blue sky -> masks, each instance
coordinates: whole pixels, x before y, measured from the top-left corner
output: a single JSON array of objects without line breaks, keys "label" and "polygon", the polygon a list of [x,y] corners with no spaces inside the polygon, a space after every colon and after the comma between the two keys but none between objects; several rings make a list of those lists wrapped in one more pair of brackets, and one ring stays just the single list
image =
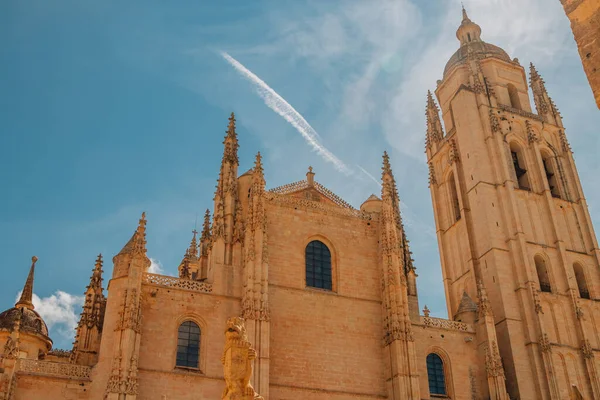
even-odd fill
[{"label": "blue sky", "polygon": [[[446,314],[424,153],[425,91],[434,89],[447,60],[459,46],[454,34],[461,18],[459,1],[445,0],[218,1],[141,2],[42,0],[0,3],[0,184],[0,241],[3,251],[0,308],[10,308],[23,284],[32,255],[38,256],[35,287],[40,311],[49,324],[56,347],[70,348],[79,304],[98,253],[105,254],[105,277],[111,276],[111,259],[129,238],[142,211],[148,212],[148,255],[168,274],[174,274],[191,236],[195,221],[211,204],[222,152],[222,142],[230,111],[237,113],[241,172],[251,167],[256,151],[263,153],[268,188],[304,178],[307,167],[313,165],[317,180],[357,207],[379,187],[357,168],[357,164],[379,179],[382,151],[388,149],[399,187],[405,221],[419,275],[420,303],[440,317]],[[561,111],[596,227],[600,223],[600,184],[597,179],[600,116],[587,83],[567,19],[558,0],[464,0],[471,19],[482,26],[482,39],[500,46],[526,66],[532,60],[547,83],[548,90]],[[344,175],[315,151],[294,127],[266,106],[252,85],[220,55],[224,50],[268,84],[312,125],[324,146],[355,172]]]}]

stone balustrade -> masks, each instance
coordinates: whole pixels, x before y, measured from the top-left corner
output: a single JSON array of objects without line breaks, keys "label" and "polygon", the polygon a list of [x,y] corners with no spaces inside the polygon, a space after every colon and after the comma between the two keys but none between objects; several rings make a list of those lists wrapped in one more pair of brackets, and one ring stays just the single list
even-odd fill
[{"label": "stone balustrade", "polygon": [[143,274],[143,283],[152,285],[175,288],[192,291],[207,293],[212,292],[212,284],[210,283],[188,279],[184,279],[175,277],[148,273]]},{"label": "stone balustrade", "polygon": [[429,327],[466,332],[474,332],[474,328],[469,324],[461,322],[438,318],[432,317],[421,317],[422,324]]},{"label": "stone balustrade", "polygon": [[50,376],[61,377],[72,379],[76,379],[89,380],[92,368],[88,366],[73,364],[48,361],[25,359],[19,359],[17,369],[18,372]]}]

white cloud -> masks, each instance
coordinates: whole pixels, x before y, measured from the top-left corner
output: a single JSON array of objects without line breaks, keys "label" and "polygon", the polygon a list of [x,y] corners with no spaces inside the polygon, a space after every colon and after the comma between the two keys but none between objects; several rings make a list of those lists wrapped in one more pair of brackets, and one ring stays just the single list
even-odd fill
[{"label": "white cloud", "polygon": [[[79,314],[84,302],[84,296],[79,296],[71,294],[59,290],[50,296],[41,298],[37,295],[33,293],[32,301],[35,308],[47,325],[49,329],[57,333],[61,337],[54,339],[65,340],[73,340],[75,335],[75,329],[79,320]],[[16,302],[21,297],[21,291],[16,296]]]},{"label": "white cloud", "polygon": [[164,274],[164,270],[163,266],[160,261],[153,258],[150,258],[151,264],[148,270],[149,273],[158,274]]}]

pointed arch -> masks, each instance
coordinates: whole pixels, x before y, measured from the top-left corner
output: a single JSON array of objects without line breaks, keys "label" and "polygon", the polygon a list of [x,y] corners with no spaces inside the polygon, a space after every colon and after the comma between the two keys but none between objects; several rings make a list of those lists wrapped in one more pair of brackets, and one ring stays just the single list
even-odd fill
[{"label": "pointed arch", "polygon": [[534,261],[536,269],[538,279],[539,287],[542,292],[547,292],[551,293],[552,291],[549,276],[546,259],[542,256],[538,254],[534,257]]},{"label": "pointed arch", "polygon": [[446,180],[448,189],[448,198],[450,203],[449,206],[451,218],[451,224],[461,219],[461,209],[458,194],[454,172],[452,170],[448,175]]},{"label": "pointed arch", "polygon": [[573,264],[573,268],[577,284],[579,294],[581,298],[586,299],[590,299],[590,295],[584,270],[583,266],[577,262]]},{"label": "pointed arch", "polygon": [[509,94],[510,106],[513,108],[521,110],[522,108],[517,88],[513,84],[509,83],[507,86],[508,94]]},{"label": "pointed arch", "polygon": [[510,154],[511,152],[512,170],[513,172],[518,184],[518,188],[524,190],[531,190],[529,178],[527,171],[527,167],[523,151],[521,146],[515,141],[511,141],[509,144]]},{"label": "pointed arch", "polygon": [[562,198],[561,194],[560,185],[559,172],[557,166],[557,160],[556,156],[546,149],[542,149],[540,153],[541,157],[546,180],[547,182],[552,196],[556,198]]}]

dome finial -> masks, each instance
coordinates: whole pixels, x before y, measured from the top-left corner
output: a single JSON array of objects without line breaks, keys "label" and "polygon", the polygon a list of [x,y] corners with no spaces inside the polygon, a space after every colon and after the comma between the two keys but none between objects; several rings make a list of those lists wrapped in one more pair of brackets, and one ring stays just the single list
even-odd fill
[{"label": "dome finial", "polygon": [[460,46],[468,44],[472,42],[476,42],[481,41],[480,37],[481,31],[481,27],[472,21],[471,21],[463,4],[462,7],[462,20],[460,25],[457,31],[456,35],[462,45]]},{"label": "dome finial", "polygon": [[28,308],[32,310],[35,308],[32,302],[34,277],[35,265],[38,259],[36,256],[32,256],[32,264],[25,284],[19,300],[16,304],[15,307],[19,308],[22,307]]},{"label": "dome finial", "polygon": [[462,10],[463,22],[466,21],[470,21],[469,16],[468,18],[467,12],[465,8],[464,3],[461,2]]}]

